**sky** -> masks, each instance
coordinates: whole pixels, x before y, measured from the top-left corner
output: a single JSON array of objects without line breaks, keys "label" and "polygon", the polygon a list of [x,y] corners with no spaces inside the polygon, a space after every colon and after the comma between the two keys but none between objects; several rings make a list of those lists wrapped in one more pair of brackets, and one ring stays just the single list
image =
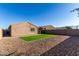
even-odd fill
[{"label": "sky", "polygon": [[77,4],[73,3],[73,4],[64,3],[0,3],[0,28],[9,28],[7,27],[11,24],[13,24],[21,22],[30,22],[38,26],[51,25],[55,26],[55,27],[70,26],[75,25],[79,25],[79,17],[76,16],[78,16],[76,12],[71,13],[70,11],[76,8],[79,8],[79,4],[75,3]]}]

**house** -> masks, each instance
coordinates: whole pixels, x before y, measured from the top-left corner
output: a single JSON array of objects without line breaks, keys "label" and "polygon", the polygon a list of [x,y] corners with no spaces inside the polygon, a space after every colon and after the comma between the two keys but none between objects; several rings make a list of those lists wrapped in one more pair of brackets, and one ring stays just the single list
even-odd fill
[{"label": "house", "polygon": [[42,30],[49,30],[56,29],[51,25],[50,25],[38,27],[35,25],[29,22],[20,22],[22,23],[11,24],[8,29],[0,29],[0,38],[5,37],[18,37],[26,35],[35,35],[43,33],[42,32]]},{"label": "house", "polygon": [[38,27],[34,25],[29,22],[21,22],[23,23],[19,23],[10,25],[8,30],[9,30],[11,34],[9,34],[13,37],[16,37],[26,35],[34,35],[38,34]]}]

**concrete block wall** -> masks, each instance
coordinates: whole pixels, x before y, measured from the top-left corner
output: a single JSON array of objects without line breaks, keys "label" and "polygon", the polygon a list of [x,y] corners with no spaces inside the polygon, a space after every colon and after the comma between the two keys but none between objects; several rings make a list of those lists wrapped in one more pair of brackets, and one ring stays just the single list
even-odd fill
[{"label": "concrete block wall", "polygon": [[59,29],[55,30],[44,30],[43,33],[49,34],[53,34],[64,35],[68,35],[75,36],[79,36],[79,29]]}]

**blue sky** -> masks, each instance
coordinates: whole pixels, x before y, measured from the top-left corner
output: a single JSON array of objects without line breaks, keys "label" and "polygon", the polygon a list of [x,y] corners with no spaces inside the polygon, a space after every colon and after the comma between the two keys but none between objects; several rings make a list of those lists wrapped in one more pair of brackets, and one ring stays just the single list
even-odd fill
[{"label": "blue sky", "polygon": [[60,3],[48,3],[50,4],[46,3],[14,3],[16,4],[11,3],[7,4],[9,3],[4,4],[6,3],[1,3],[0,6],[0,27],[2,28],[6,28],[11,24],[22,22],[30,22],[38,26],[48,25],[52,25],[57,27],[66,26],[79,25],[79,18],[76,16],[78,16],[77,13],[74,12],[74,13],[69,12],[71,11],[71,10],[79,7],[79,4],[72,4],[62,3],[64,4]]}]

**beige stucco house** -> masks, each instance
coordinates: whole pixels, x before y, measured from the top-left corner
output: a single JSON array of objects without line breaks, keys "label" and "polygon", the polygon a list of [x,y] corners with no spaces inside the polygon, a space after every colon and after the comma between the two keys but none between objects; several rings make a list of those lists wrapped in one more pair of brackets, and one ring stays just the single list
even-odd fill
[{"label": "beige stucco house", "polygon": [[27,35],[34,35],[38,34],[38,27],[28,22],[21,22],[23,23],[19,23],[10,25],[9,30],[11,34],[12,37],[15,37]]}]

